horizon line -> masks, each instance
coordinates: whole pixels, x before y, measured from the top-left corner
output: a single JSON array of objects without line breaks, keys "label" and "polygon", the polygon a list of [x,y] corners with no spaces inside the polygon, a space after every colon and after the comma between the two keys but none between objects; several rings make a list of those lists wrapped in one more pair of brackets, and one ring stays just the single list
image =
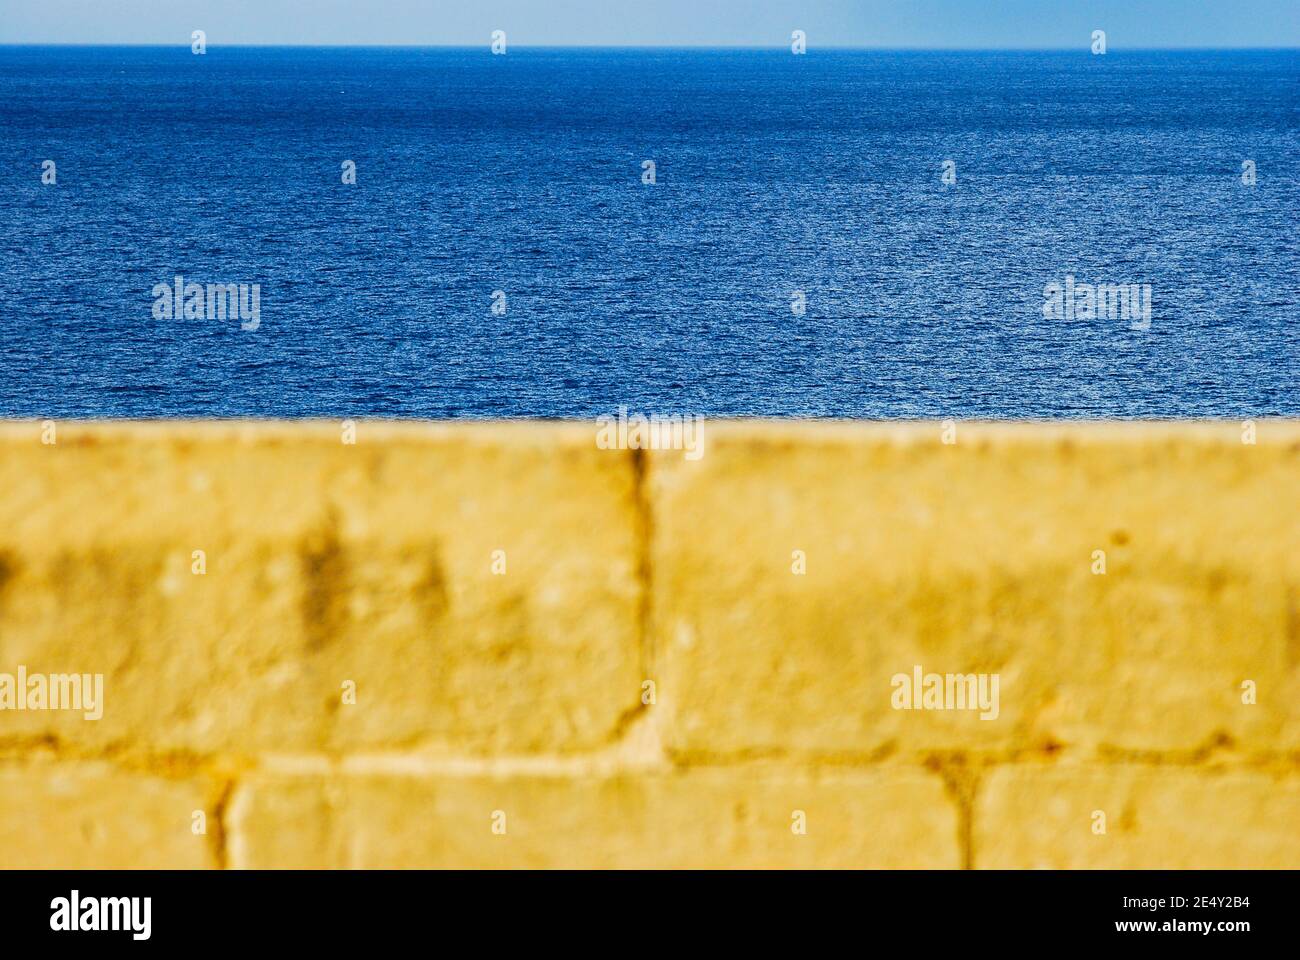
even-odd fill
[{"label": "horizon line", "polygon": [[[347,42],[303,43],[260,42],[214,43],[209,39],[207,49],[404,49],[471,50],[488,49],[491,43],[351,43]],[[700,51],[721,50],[782,51],[790,49],[788,43],[767,45],[745,44],[664,44],[618,43],[532,44],[511,42],[510,47],[517,50],[679,50]],[[1087,44],[1067,46],[1018,46],[996,47],[966,46],[877,46],[844,44],[809,45],[808,52],[820,50],[873,52],[1083,52],[1091,54]],[[189,42],[154,42],[10,41],[0,40],[0,48],[140,48],[189,50]],[[1109,45],[1107,51],[1140,52],[1261,52],[1300,51],[1300,45],[1262,46],[1121,46]]]}]

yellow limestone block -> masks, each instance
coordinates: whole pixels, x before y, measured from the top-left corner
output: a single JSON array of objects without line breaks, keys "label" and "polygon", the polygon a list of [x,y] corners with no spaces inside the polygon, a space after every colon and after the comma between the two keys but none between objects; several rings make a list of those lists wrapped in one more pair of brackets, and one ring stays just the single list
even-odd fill
[{"label": "yellow limestone block", "polygon": [[631,453],[596,449],[590,429],[572,425],[357,425],[354,445],[337,424],[169,424],[61,425],[55,445],[43,445],[35,425],[9,424],[0,432],[0,672],[84,673],[104,676],[104,714],[97,722],[67,711],[0,711],[0,737],[53,735],[79,745],[244,754],[397,745],[467,753],[591,748],[607,741],[640,698],[638,532]]},{"label": "yellow limestone block", "polygon": [[1164,766],[1050,767],[1030,766],[995,769],[978,792],[974,814],[973,861],[980,868],[1241,869],[1296,868],[1300,863],[1300,774],[1275,775],[1255,770],[1212,770]]},{"label": "yellow limestone block", "polygon": [[215,824],[211,786],[199,780],[179,780],[119,771],[104,763],[80,763],[16,765],[0,761],[0,869],[187,869],[215,867]]},{"label": "yellow limestone block", "polygon": [[758,868],[781,867],[959,867],[957,814],[938,777],[919,770],[832,771],[823,773],[723,770],[607,777],[582,776],[257,778],[244,785],[231,802],[231,865],[239,867],[377,867]]},{"label": "yellow limestone block", "polygon": [[[659,703],[672,719],[669,742],[674,751],[695,755],[776,750],[853,754],[940,749],[1002,750],[1057,741],[1065,745],[1173,749],[1226,740],[1257,751],[1294,748],[1300,741],[1300,424],[1260,422],[1255,445],[1244,444],[1238,424],[952,425],[948,444],[941,424],[711,423],[706,456],[695,462],[659,454],[650,459],[650,486],[655,510],[653,643]],[[920,668],[927,674],[997,677],[1000,702],[996,720],[936,699],[945,709],[895,709],[893,678]],[[1246,702],[1246,681],[1254,685],[1256,701]]]}]

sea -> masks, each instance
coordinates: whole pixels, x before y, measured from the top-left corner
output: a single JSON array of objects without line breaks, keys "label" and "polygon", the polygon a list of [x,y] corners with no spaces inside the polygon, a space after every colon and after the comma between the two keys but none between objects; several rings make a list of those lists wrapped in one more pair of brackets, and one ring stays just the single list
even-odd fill
[{"label": "sea", "polygon": [[[512,48],[499,56],[482,48],[70,47],[0,47],[0,418],[590,418],[625,408],[642,414],[819,418],[1249,418],[1300,414],[1300,50],[919,52],[869,50]],[[226,285],[243,285],[244,300],[223,311]]]}]

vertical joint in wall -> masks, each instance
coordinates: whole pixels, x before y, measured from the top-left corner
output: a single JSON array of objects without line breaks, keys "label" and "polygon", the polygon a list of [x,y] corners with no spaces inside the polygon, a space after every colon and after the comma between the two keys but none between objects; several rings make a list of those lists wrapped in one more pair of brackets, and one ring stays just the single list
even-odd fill
[{"label": "vertical joint in wall", "polygon": [[981,771],[978,766],[970,765],[963,754],[931,755],[926,761],[927,768],[939,775],[943,781],[946,792],[957,807],[957,837],[962,869],[967,870],[975,869],[975,858],[973,835],[973,812],[976,795],[979,787]]},{"label": "vertical joint in wall", "polygon": [[633,499],[638,590],[637,631],[640,660],[643,678],[652,679],[656,663],[651,621],[653,600],[653,564],[652,555],[654,531],[654,520],[649,487],[649,462],[646,450],[638,448],[630,451],[633,477]]},{"label": "vertical joint in wall", "polygon": [[220,782],[217,797],[213,805],[212,825],[209,834],[215,864],[218,869],[228,869],[229,862],[228,839],[226,824],[229,804],[235,788],[235,780],[225,779]]}]

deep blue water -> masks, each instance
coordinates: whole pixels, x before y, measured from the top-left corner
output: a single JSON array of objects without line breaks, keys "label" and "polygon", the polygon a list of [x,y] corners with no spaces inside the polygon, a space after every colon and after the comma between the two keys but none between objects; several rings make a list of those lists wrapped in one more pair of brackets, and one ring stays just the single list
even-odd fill
[{"label": "deep blue water", "polygon": [[[640,412],[885,417],[1147,417],[1300,415],[1300,52],[937,53],[633,50],[334,49],[40,48],[0,49],[0,416],[589,417],[625,404]],[[248,332],[230,319],[154,319],[152,288],[179,273],[199,283],[260,283],[260,328]],[[1072,274],[1079,282],[1151,284],[1150,329],[1111,319],[1044,319],[1044,286]],[[57,184],[41,184],[43,160],[57,162]],[[356,161],[357,184],[342,184],[340,164]],[[1244,159],[1256,161],[1256,186],[1241,183]],[[644,159],[655,160],[657,184],[641,183]],[[957,184],[941,183],[944,159],[955,160]],[[493,290],[506,292],[506,315],[491,313]],[[790,310],[794,290],[808,297],[803,317]]]}]

